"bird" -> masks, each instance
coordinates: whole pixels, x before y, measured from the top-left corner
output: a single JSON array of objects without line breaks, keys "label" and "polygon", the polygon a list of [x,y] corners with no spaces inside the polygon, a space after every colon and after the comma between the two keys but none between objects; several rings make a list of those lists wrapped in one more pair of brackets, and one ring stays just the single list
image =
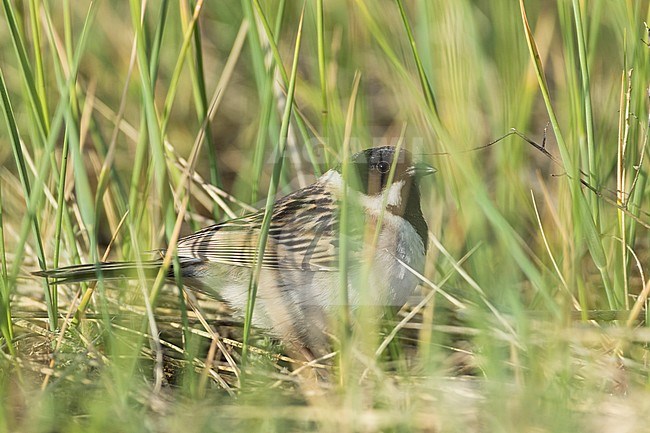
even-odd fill
[{"label": "bird", "polygon": [[[419,279],[415,272],[423,273],[428,240],[428,227],[421,208],[420,179],[435,172],[434,168],[423,162],[414,162],[411,152],[391,146],[367,148],[349,157],[346,170],[342,163],[326,172],[313,183],[275,201],[265,251],[262,258],[252,324],[268,333],[310,360],[327,353],[333,314],[346,302],[352,310],[365,303],[381,306],[403,306],[418,284]],[[176,249],[183,285],[221,299],[241,318],[245,314],[252,271],[255,265],[264,209],[240,217],[206,227],[177,241]],[[99,279],[155,277],[162,265],[162,258],[137,262],[104,262],[70,266],[34,272],[36,276],[53,278],[57,284]],[[341,297],[340,252],[343,235],[348,253],[346,267],[348,300]],[[342,202],[348,204],[346,228],[340,226]],[[363,295],[360,280],[362,272],[365,277],[369,295]],[[167,278],[173,282],[175,272],[170,268]]]}]

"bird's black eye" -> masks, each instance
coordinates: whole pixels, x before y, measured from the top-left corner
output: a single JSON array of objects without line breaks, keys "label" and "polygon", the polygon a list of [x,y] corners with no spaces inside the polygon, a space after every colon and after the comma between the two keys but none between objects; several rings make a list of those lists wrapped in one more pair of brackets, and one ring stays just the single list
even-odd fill
[{"label": "bird's black eye", "polygon": [[390,165],[388,162],[382,161],[378,163],[377,163],[376,167],[379,172],[382,173],[388,173],[390,169]]}]

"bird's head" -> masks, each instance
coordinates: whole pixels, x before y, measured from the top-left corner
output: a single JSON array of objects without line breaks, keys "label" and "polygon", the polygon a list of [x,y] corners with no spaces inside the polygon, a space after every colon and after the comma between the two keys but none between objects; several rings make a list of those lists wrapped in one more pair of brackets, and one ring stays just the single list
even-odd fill
[{"label": "bird's head", "polygon": [[[360,192],[371,196],[379,194],[392,186],[399,184],[410,187],[415,186],[420,178],[436,172],[436,169],[427,164],[420,162],[414,162],[411,152],[403,149],[396,153],[394,146],[384,146],[364,150],[353,155],[350,160],[349,171],[352,178],[349,184]],[[337,171],[342,172],[342,166],[338,166]],[[389,184],[392,176],[391,186]]]},{"label": "bird's head", "polygon": [[[392,215],[401,217],[411,224],[419,236],[426,252],[427,244],[428,228],[421,209],[420,202],[419,179],[425,176],[435,173],[436,169],[422,162],[414,162],[411,153],[406,150],[395,151],[395,147],[389,146],[384,146],[364,150],[353,155],[348,162],[347,183],[349,188],[358,192],[356,198],[371,215],[378,215],[386,211]],[[334,171],[338,180],[342,180],[343,166],[339,165]]]}]

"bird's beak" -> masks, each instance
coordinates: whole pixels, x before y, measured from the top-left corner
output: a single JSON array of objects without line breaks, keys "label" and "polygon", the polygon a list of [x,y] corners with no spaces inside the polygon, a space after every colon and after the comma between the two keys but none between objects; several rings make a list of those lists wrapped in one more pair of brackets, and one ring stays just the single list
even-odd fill
[{"label": "bird's beak", "polygon": [[412,166],[408,168],[408,174],[417,178],[419,178],[433,174],[438,171],[437,169],[423,162],[416,162]]}]

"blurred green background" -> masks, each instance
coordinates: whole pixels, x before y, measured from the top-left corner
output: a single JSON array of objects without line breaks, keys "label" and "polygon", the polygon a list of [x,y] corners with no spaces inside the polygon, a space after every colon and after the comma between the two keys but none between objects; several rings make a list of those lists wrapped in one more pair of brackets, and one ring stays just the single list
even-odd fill
[{"label": "blurred green background", "polygon": [[[647,309],[649,243],[648,168],[649,3],[645,1],[384,0],[270,1],[43,2],[2,0],[0,62],[3,119],[0,128],[1,290],[0,431],[428,431],[644,431],[649,397]],[[422,186],[422,202],[431,235],[424,282],[411,302],[382,326],[379,340],[369,337],[347,372],[333,371],[331,390],[316,397],[306,390],[272,342],[256,332],[251,363],[240,371],[242,332],[219,304],[207,298],[183,299],[178,290],[118,282],[97,285],[92,297],[87,285],[48,286],[29,274],[36,269],[98,261],[111,243],[108,259],[130,259],[167,244],[181,208],[185,211],[181,234],[264,206],[284,126],[289,125],[283,171],[277,186],[280,195],[296,190],[339,162],[347,142],[352,150],[400,142],[440,171]],[[75,313],[78,288],[86,317],[68,326],[64,316]],[[146,297],[154,302],[157,328],[147,321]],[[201,326],[196,307],[203,311],[220,339]],[[288,95],[291,67],[297,61],[295,92]],[[294,99],[290,121],[283,116],[287,95]],[[302,43],[297,57],[293,54],[297,37]],[[382,340],[388,348],[374,354]]]}]

